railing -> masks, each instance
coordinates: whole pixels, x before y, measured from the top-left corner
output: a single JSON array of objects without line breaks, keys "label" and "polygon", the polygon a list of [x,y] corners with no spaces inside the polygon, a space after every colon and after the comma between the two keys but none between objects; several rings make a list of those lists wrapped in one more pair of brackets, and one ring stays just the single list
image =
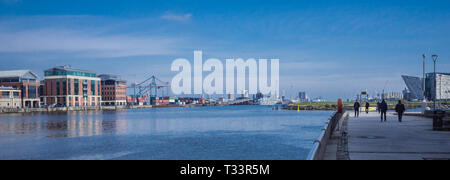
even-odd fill
[{"label": "railing", "polygon": [[324,127],[321,131],[321,133],[317,140],[314,141],[313,147],[309,154],[307,158],[307,160],[322,160],[327,146],[328,141],[330,138],[334,130],[338,124],[344,113],[341,113],[335,112],[329,120],[330,121],[326,122]]}]

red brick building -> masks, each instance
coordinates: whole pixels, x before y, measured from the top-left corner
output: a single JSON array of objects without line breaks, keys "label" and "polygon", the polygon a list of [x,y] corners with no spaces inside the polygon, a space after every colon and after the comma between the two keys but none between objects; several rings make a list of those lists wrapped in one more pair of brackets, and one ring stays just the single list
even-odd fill
[{"label": "red brick building", "polygon": [[46,70],[45,73],[44,83],[42,91],[43,95],[42,96],[45,105],[57,105],[69,107],[90,106],[101,106],[101,80],[97,77],[95,72],[88,71],[75,69],[69,66],[59,66],[51,69]]},{"label": "red brick building", "polygon": [[40,84],[39,82],[39,78],[36,74],[29,70],[15,70],[11,71],[0,71],[0,86],[11,87],[17,89],[21,91],[20,96],[21,102],[21,107],[32,108],[36,108],[40,107],[39,88]]},{"label": "red brick building", "polygon": [[126,83],[128,83],[124,80],[120,80],[117,76],[113,75],[104,74],[97,76],[102,79],[101,80],[102,94],[102,105],[107,106],[123,106],[127,105],[127,90]]}]

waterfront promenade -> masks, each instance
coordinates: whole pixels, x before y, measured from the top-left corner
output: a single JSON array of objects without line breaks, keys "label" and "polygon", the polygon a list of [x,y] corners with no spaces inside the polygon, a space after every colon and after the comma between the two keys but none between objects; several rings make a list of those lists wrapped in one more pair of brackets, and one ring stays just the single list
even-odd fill
[{"label": "waterfront promenade", "polygon": [[[336,130],[331,140],[328,144],[324,159],[329,160],[413,160],[450,159],[450,131],[432,131],[432,119],[414,116],[405,116],[402,123],[398,123],[397,116],[392,113],[388,113],[387,122],[381,124],[380,118],[378,113],[374,112],[367,114],[362,112],[359,118],[353,117],[353,113],[349,113],[349,118],[341,122],[340,128]],[[347,135],[343,135],[344,130]]]}]

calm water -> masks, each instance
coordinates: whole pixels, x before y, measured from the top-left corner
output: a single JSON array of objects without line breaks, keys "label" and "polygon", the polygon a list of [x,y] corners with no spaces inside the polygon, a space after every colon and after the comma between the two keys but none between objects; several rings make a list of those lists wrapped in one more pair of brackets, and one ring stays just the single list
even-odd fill
[{"label": "calm water", "polygon": [[32,114],[16,114],[0,115],[0,159],[129,159],[202,160],[207,159],[227,160],[231,159],[242,160],[305,159],[311,149],[313,140],[318,137],[325,121],[331,116],[332,112],[326,111],[273,111],[270,107],[258,106],[230,106],[226,107],[209,107],[150,109],[96,112],[75,112],[51,114],[44,113]]}]

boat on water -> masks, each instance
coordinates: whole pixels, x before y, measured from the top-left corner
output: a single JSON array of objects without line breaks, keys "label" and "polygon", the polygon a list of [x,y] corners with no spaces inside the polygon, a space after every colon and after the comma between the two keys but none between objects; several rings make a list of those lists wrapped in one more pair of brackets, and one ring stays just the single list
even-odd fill
[{"label": "boat on water", "polygon": [[282,100],[277,98],[263,98],[259,100],[258,103],[260,105],[271,105],[282,104]]}]

